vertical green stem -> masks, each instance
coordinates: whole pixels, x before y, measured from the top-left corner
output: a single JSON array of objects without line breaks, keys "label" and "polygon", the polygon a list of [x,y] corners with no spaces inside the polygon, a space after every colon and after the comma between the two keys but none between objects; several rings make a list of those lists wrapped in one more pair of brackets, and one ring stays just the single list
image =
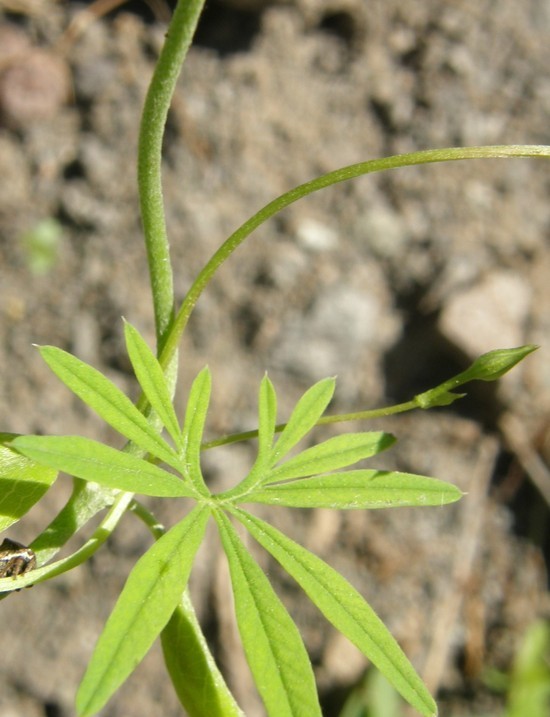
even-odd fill
[{"label": "vertical green stem", "polygon": [[141,120],[138,151],[138,182],[141,213],[145,238],[153,300],[158,350],[160,352],[173,317],[174,310],[173,279],[166,228],[161,178],[162,143],[167,115],[181,67],[191,43],[205,0],[179,0],[167,32],[165,42],[157,63],[148,91]]}]

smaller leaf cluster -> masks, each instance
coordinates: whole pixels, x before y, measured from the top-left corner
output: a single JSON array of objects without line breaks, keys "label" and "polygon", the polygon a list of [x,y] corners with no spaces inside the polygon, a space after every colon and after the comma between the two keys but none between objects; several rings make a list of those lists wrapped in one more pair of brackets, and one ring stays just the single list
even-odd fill
[{"label": "smaller leaf cluster", "polygon": [[292,507],[310,508],[317,507],[347,509],[383,508],[401,506],[441,505],[458,499],[461,494],[456,487],[436,479],[404,473],[374,470],[339,470],[384,451],[396,441],[389,433],[375,431],[342,434],[306,449],[294,456],[283,460],[320,420],[334,393],[336,380],[328,378],[317,383],[302,396],[277,440],[275,440],[277,403],[275,389],[266,375],[261,384],[259,398],[258,454],[255,463],[247,477],[233,489],[217,497],[220,502],[253,502]]}]

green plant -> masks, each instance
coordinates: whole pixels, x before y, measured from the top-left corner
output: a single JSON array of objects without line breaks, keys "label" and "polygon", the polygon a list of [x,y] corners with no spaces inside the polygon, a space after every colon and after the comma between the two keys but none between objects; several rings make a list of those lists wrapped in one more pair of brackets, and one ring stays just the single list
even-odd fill
[{"label": "green plant", "polygon": [[57,262],[62,235],[62,228],[58,221],[52,218],[47,218],[35,224],[22,238],[22,242],[25,248],[26,258],[29,268],[33,274],[38,275],[47,274]]},{"label": "green plant", "polygon": [[404,704],[395,690],[382,673],[369,669],[358,685],[352,690],[339,714],[339,717],[402,717]]},{"label": "green plant", "polygon": [[484,677],[485,683],[495,691],[506,693],[506,707],[503,717],[521,717],[525,715],[532,717],[543,717],[548,714],[550,703],[550,622],[546,620],[538,620],[531,624],[526,631],[514,660],[510,673],[506,674],[493,670],[487,672]]},{"label": "green plant", "polygon": [[532,624],[527,631],[515,659],[509,682],[507,693],[507,705],[505,717],[517,717],[528,714],[532,717],[542,717],[547,714],[550,706],[550,623],[546,620],[541,620]]},{"label": "green plant", "polygon": [[[346,509],[441,505],[458,500],[462,494],[455,486],[429,477],[370,469],[343,470],[390,447],[395,438],[383,431],[340,434],[288,458],[288,454],[316,425],[382,416],[414,409],[448,405],[462,396],[454,391],[471,380],[494,381],[536,348],[531,346],[493,351],[477,359],[468,370],[398,406],[337,416],[323,416],[335,389],[335,379],[320,380],[301,397],[286,424],[278,424],[276,392],[267,375],[260,384],[258,430],[206,443],[202,441],[211,390],[211,376],[207,367],[195,377],[181,426],[172,404],[177,378],[177,348],[195,304],[217,270],[259,225],[293,202],[313,192],[361,175],[409,165],[488,157],[550,157],[550,147],[478,147],[434,150],[360,163],[327,174],[281,195],[245,222],[220,247],[198,275],[176,312],[161,186],[161,148],[164,126],[175,83],[205,0],[179,0],[149,90],[142,117],[138,163],[139,192],[151,280],[158,349],[154,355],[135,327],[125,323],[126,347],[143,394],[135,405],[97,370],[55,347],[41,347],[40,353],[53,372],[93,410],[128,440],[122,452],[86,438],[71,436],[3,436],[0,458],[4,491],[0,499],[3,529],[17,520],[42,496],[61,470],[75,477],[73,493],[63,510],[31,545],[39,567],[15,578],[0,576],[0,591],[7,592],[54,577],[87,560],[112,533],[125,511],[133,511],[150,529],[156,540],[134,567],[99,640],[77,696],[78,715],[94,715],[132,671],[160,633],[168,672],[188,715],[241,715],[213,660],[194,613],[186,587],[191,567],[209,518],[215,519],[229,564],[241,637],[257,687],[270,715],[319,715],[320,709],[311,666],[299,633],[266,577],[241,542],[233,522],[241,523],[299,584],[324,615],[380,669],[401,695],[423,715],[436,715],[436,704],[392,636],[359,593],[329,565],[242,507],[243,503]],[[201,450],[257,437],[257,457],[250,471],[238,485],[223,494],[212,494],[204,481],[200,463]],[[181,520],[165,533],[134,494],[183,499]],[[49,562],[74,533],[81,530],[93,516],[107,508],[106,515],[83,547],[62,560]],[[195,506],[185,515],[191,500]]]}]

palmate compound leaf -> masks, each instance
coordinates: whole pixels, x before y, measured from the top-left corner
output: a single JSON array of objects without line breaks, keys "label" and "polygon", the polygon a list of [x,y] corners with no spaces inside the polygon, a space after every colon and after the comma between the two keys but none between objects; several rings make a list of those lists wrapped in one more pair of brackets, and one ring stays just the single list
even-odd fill
[{"label": "palmate compound leaf", "polygon": [[77,694],[77,712],[80,717],[90,717],[100,710],[112,695],[127,678],[139,663],[170,619],[182,597],[196,552],[202,540],[210,511],[206,506],[195,508],[186,518],[174,526],[163,536],[140,558],[131,572],[99,639]]},{"label": "palmate compound leaf", "polygon": [[220,510],[215,514],[230,570],[238,626],[246,656],[257,687],[266,707],[269,717],[321,717],[321,713],[311,664],[301,637],[297,628],[263,572],[245,548],[227,517]]},{"label": "palmate compound leaf", "polygon": [[147,399],[167,430],[178,449],[182,448],[181,430],[173,407],[171,394],[163,371],[157,359],[135,327],[125,321],[124,326],[126,346],[136,377]]},{"label": "palmate compound leaf", "polygon": [[88,481],[92,481],[104,486],[125,491],[160,497],[196,497],[196,493],[191,485],[172,474],[148,462],[128,453],[122,452],[93,440],[77,436],[19,436],[11,444],[18,452],[39,463]]},{"label": "palmate compound leaf", "polygon": [[374,509],[410,506],[439,506],[457,501],[464,495],[456,486],[434,478],[405,473],[374,470],[355,470],[300,479],[255,490],[246,495],[245,502],[253,502],[291,507],[310,508],[358,509]]},{"label": "palmate compound leaf", "polygon": [[252,535],[281,565],[291,575],[330,622],[366,655],[410,705],[426,717],[435,717],[437,710],[434,700],[395,640],[377,615],[353,586],[325,562],[262,520],[238,508],[231,508],[231,512],[236,516]]},{"label": "palmate compound leaf", "polygon": [[179,460],[173,449],[168,445],[126,395],[101,373],[94,368],[61,349],[51,346],[38,347],[41,355],[52,370],[67,387],[111,426],[125,437],[147,452],[179,470]]}]

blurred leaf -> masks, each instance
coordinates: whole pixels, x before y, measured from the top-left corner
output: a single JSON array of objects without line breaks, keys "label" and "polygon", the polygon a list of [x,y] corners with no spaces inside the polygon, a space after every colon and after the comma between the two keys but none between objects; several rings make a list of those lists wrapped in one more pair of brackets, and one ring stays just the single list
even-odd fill
[{"label": "blurred leaf", "polygon": [[47,218],[38,222],[27,232],[22,236],[22,240],[25,247],[28,265],[32,273],[36,275],[41,275],[46,274],[54,267],[58,260],[59,252],[62,236],[62,227],[60,223],[53,218]]},{"label": "blurred leaf", "polygon": [[547,717],[550,713],[550,622],[546,620],[541,620],[534,623],[527,632],[515,660],[511,676],[506,713],[504,717]]},{"label": "blurred leaf", "polygon": [[0,533],[19,520],[32,506],[40,500],[57,478],[57,470],[44,466],[28,457],[23,456],[5,444],[10,443],[16,438],[17,434],[0,433]]},{"label": "blurred leaf", "polygon": [[357,687],[353,689],[345,703],[338,717],[399,717],[403,715],[402,707],[404,703],[396,691],[380,671],[374,669],[370,669]]}]

